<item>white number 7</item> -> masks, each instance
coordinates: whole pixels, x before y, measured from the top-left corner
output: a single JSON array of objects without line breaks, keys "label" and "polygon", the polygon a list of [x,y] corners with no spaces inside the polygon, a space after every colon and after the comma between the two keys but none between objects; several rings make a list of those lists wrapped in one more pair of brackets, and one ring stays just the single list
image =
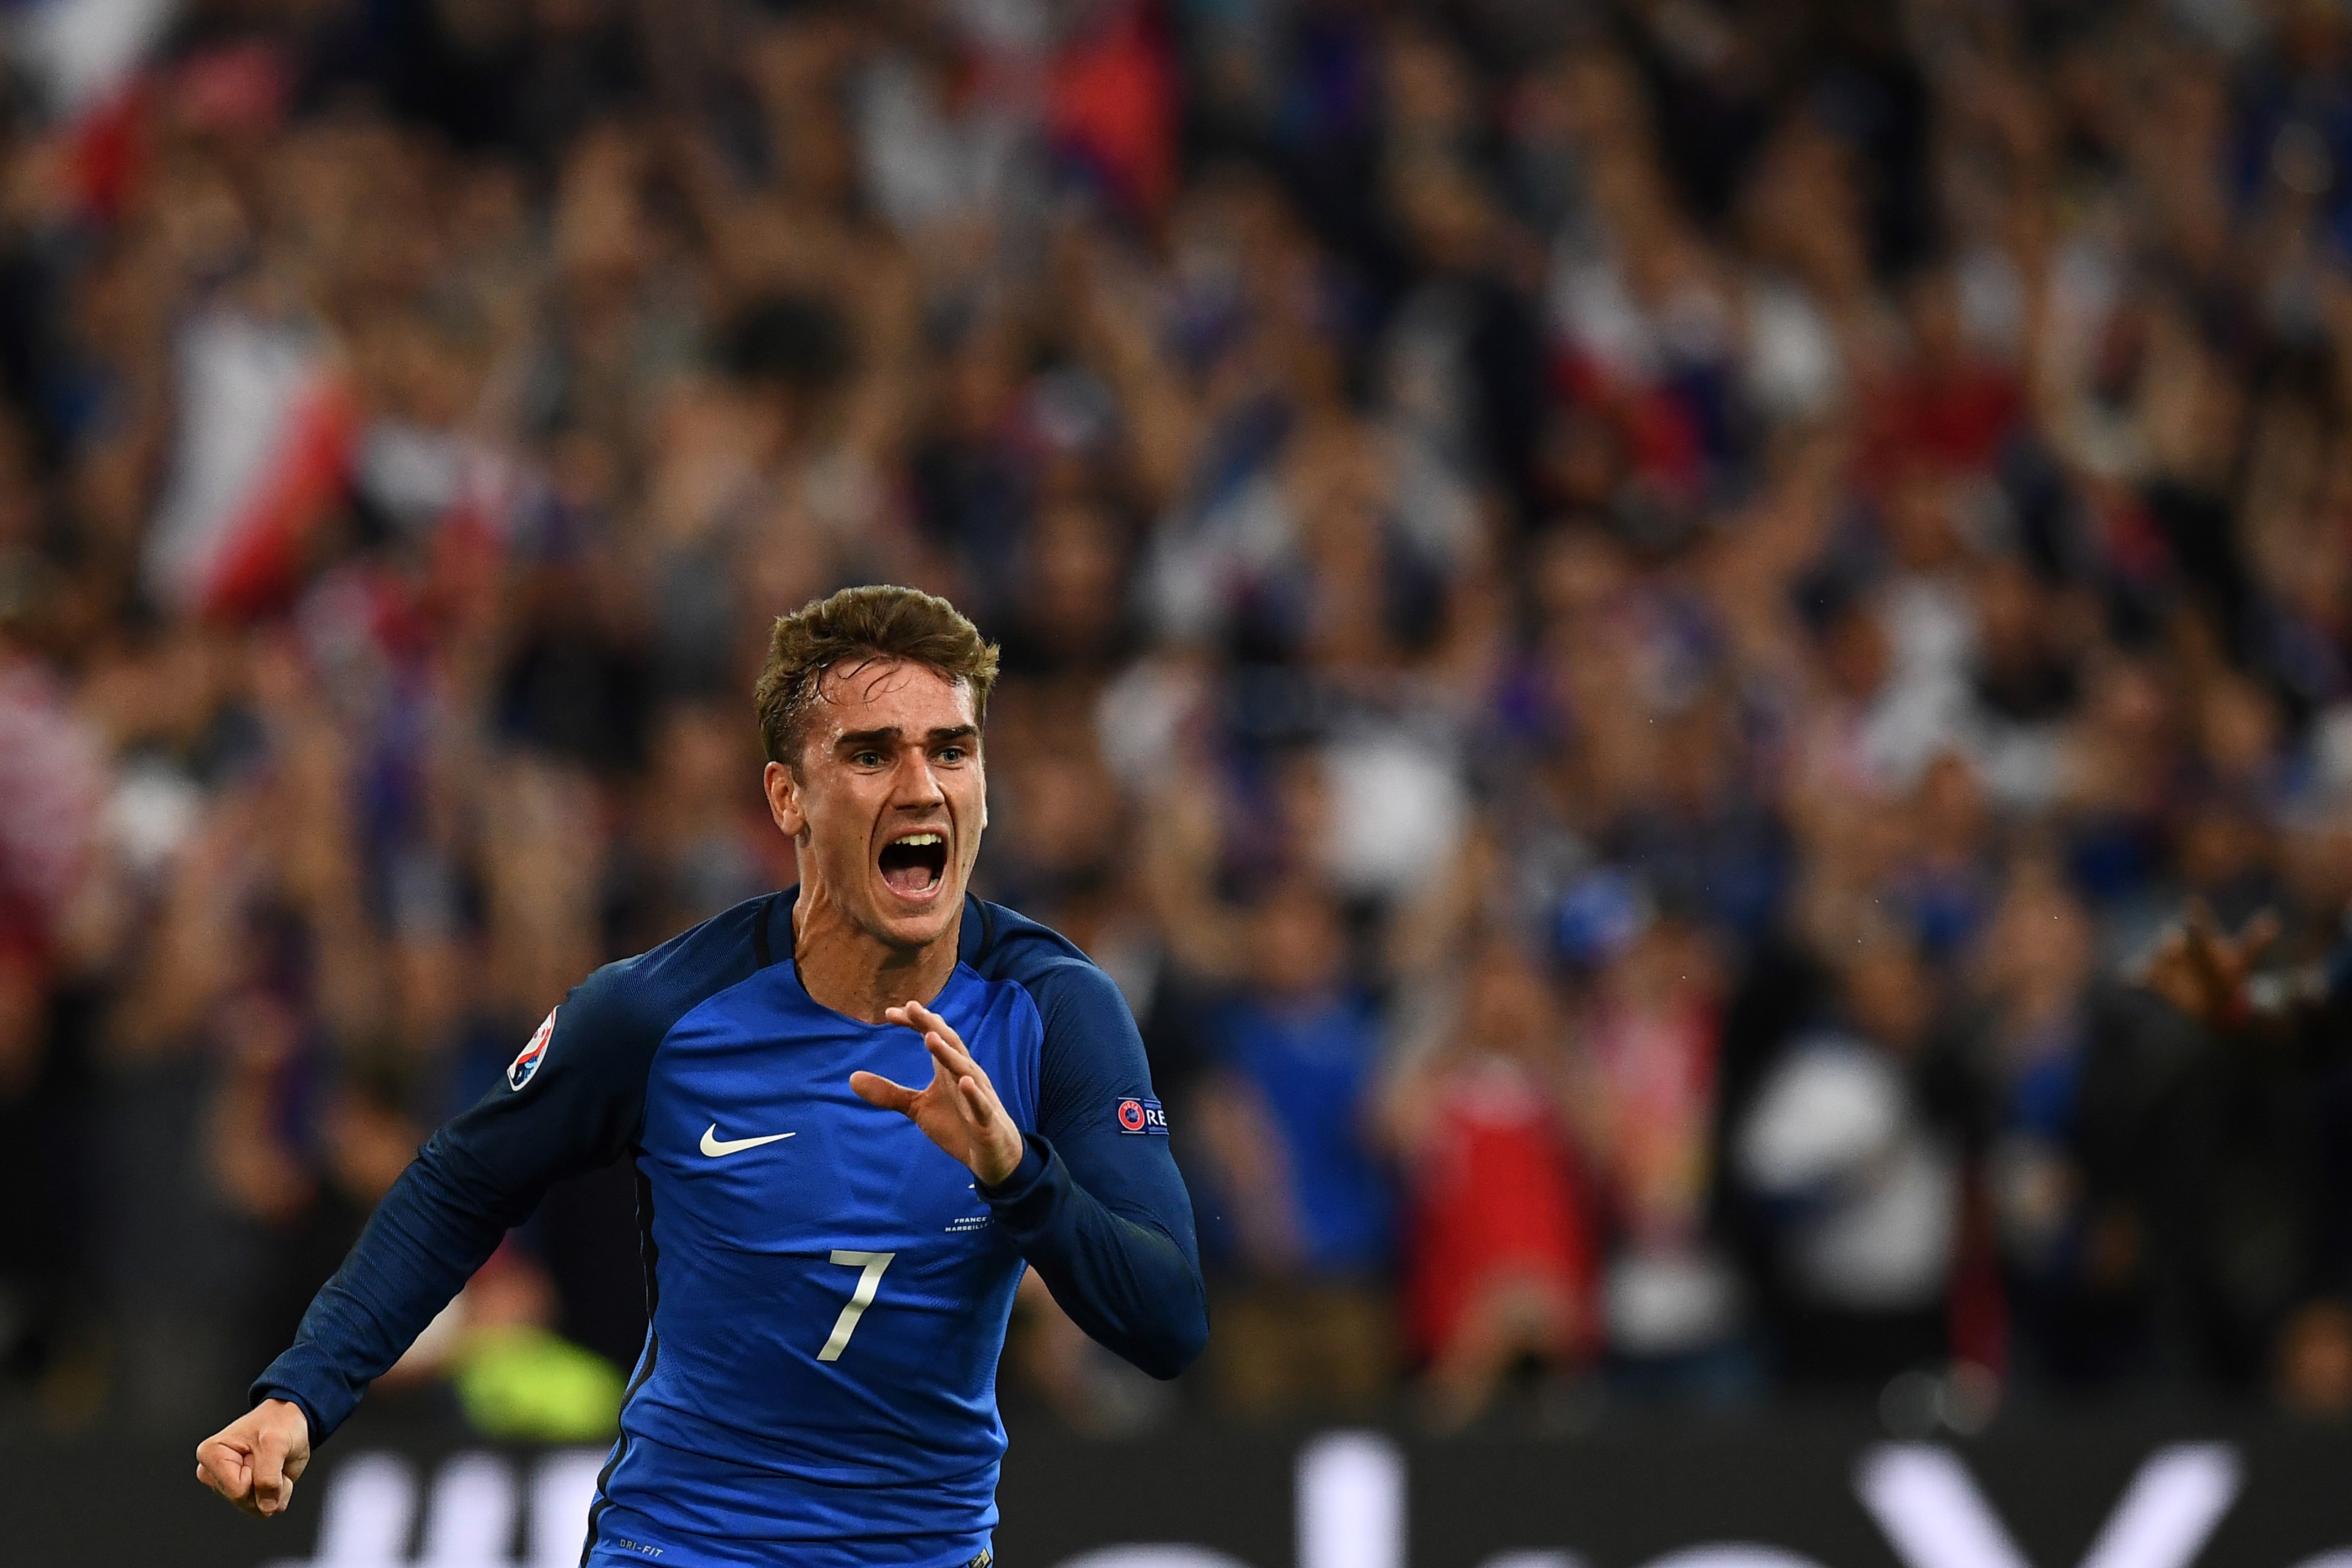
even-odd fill
[{"label": "white number 7", "polygon": [[876,1297],[881,1279],[896,1253],[835,1249],[830,1253],[830,1261],[835,1265],[862,1268],[862,1273],[849,1300],[841,1311],[817,1359],[822,1362],[835,1362],[845,1350],[860,1320]]}]

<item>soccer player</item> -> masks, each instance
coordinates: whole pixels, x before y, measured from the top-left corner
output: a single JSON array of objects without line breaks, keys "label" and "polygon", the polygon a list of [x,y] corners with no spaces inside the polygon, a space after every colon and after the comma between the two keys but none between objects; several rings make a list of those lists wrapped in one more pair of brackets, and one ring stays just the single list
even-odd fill
[{"label": "soccer player", "polygon": [[625,1154],[634,1163],[650,1327],[589,1517],[583,1564],[966,1567],[987,1564],[1003,1435],[992,1391],[1009,1313],[1024,1266],[1091,1336],[1152,1374],[1172,1378],[1203,1348],[1208,1326],[1192,1221],[1133,1020],[1109,979],[1055,932],[964,892],[986,820],[981,730],[997,654],[946,601],[901,587],[850,588],[778,620],[755,696],[772,818],[797,847],[802,882],[723,913],[643,955],[599,969],[550,1014],[488,1096],[439,1130],[385,1197],[348,1259],[310,1308],[295,1342],[252,1385],[256,1407],[197,1447],[199,1479],[252,1514],[281,1514],[311,1453],[555,1182]]}]

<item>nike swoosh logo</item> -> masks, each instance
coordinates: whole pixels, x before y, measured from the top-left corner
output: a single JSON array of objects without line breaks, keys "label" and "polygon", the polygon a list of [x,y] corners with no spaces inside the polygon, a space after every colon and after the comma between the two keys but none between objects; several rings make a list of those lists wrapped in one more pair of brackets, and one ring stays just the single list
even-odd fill
[{"label": "nike swoosh logo", "polygon": [[730,1141],[721,1141],[717,1136],[717,1129],[715,1121],[705,1132],[700,1141],[700,1150],[708,1157],[718,1158],[794,1136],[793,1131]]}]

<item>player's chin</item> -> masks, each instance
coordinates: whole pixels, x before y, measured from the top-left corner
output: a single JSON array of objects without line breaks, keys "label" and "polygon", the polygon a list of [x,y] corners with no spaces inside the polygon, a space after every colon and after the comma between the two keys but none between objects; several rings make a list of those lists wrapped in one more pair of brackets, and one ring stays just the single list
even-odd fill
[{"label": "player's chin", "polygon": [[941,936],[961,906],[958,879],[943,876],[923,886],[901,890],[877,879],[872,896],[872,908],[878,926],[894,945],[912,947],[926,945]]}]

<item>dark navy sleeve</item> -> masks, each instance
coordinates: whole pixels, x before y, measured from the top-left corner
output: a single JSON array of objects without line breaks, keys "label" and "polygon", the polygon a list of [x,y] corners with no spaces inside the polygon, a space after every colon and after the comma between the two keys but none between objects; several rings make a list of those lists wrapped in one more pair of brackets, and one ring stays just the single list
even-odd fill
[{"label": "dark navy sleeve", "polygon": [[505,1076],[482,1100],[439,1129],[381,1201],[351,1254],[306,1311],[295,1342],[252,1384],[251,1397],[289,1399],[305,1411],[314,1445],[328,1436],[356,1407],[367,1385],[397,1360],[555,1182],[610,1162],[637,1137],[647,1074],[662,1030],[636,1015],[637,990],[627,984],[628,963],[602,969],[569,994]]},{"label": "dark navy sleeve", "polygon": [[1207,1309],[1189,1194],[1170,1150],[1164,1117],[1153,1097],[1144,1048],[1129,1009],[1108,974],[1081,958],[1064,956],[1020,976],[1043,1017],[1037,1131],[1029,1134],[1022,1164],[1001,1187],[983,1190],[1000,1226],[1045,1280],[1059,1306],[1093,1338],[1156,1378],[1173,1378],[1199,1355],[1208,1338]]}]

